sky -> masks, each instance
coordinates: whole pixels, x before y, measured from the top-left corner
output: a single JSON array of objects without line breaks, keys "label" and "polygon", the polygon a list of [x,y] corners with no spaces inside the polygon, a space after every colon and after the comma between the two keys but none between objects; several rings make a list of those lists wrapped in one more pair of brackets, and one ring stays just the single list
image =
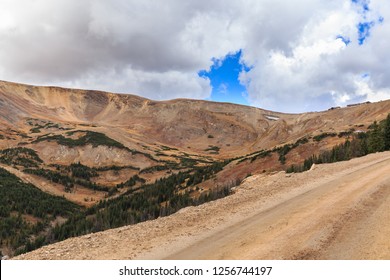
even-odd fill
[{"label": "sky", "polygon": [[141,0],[56,0],[0,0],[0,80],[39,85],[52,85],[75,88],[92,89],[121,93],[130,93],[156,100],[188,98],[237,103],[276,111],[293,113],[324,110],[334,106],[344,106],[351,103],[390,99],[390,2],[383,0],[244,0],[240,1],[230,0]]}]

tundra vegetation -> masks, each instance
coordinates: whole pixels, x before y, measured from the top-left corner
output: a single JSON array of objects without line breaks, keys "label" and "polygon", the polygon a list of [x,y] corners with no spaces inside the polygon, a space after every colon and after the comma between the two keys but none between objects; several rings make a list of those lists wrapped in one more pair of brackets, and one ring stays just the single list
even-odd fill
[{"label": "tundra vegetation", "polygon": [[309,158],[305,159],[304,163],[300,165],[291,165],[287,170],[288,173],[295,172],[302,172],[310,169],[313,164],[329,163],[348,160],[358,157],[364,156],[371,153],[389,151],[390,149],[390,113],[386,119],[379,122],[375,122],[369,126],[369,130],[367,132],[349,133],[350,137],[343,143],[334,147],[330,151],[325,151],[319,154],[310,156]]},{"label": "tundra vegetation", "polygon": [[[107,198],[88,208],[73,204],[62,197],[53,196],[43,192],[32,185],[23,182],[18,178],[4,169],[0,168],[0,247],[10,255],[23,253],[60,240],[117,227],[136,223],[169,215],[184,207],[197,205],[229,195],[232,188],[240,183],[242,178],[236,178],[230,182],[211,188],[202,188],[206,181],[214,180],[227,164],[252,163],[257,160],[277,155],[280,167],[290,172],[301,172],[309,169],[313,163],[317,164],[345,160],[376,152],[390,150],[390,113],[385,120],[373,123],[366,132],[349,131],[336,134],[326,132],[313,137],[309,136],[299,139],[294,143],[290,143],[267,150],[260,150],[247,155],[223,161],[214,161],[209,158],[196,158],[192,155],[184,154],[171,156],[177,161],[157,160],[150,154],[140,151],[134,151],[101,133],[87,131],[69,131],[64,135],[48,135],[38,136],[35,142],[54,141],[61,145],[71,147],[87,145],[97,146],[101,145],[130,151],[134,154],[141,154],[156,163],[152,167],[141,169],[130,165],[124,166],[89,167],[78,162],[68,165],[46,165],[33,149],[19,147],[0,151],[0,162],[24,172],[64,186],[65,191],[72,192],[77,185],[107,193]],[[301,164],[287,165],[286,157],[292,150],[311,141],[317,142],[329,137],[343,137],[347,140],[328,151],[310,156]],[[112,171],[118,172],[124,169],[131,169],[134,173],[122,182],[110,187],[95,183],[94,179],[100,176],[101,172]],[[146,176],[155,172],[165,172],[166,176],[161,177],[153,182],[145,180]],[[206,151],[218,153],[220,147],[210,146]],[[163,151],[173,151],[176,149],[162,146]],[[76,132],[79,137],[74,137]]]}]

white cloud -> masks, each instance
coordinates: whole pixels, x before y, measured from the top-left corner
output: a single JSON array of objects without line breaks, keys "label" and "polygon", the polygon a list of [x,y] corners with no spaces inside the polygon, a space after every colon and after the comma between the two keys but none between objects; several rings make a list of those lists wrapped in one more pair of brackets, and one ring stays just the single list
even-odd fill
[{"label": "white cloud", "polygon": [[228,85],[224,83],[221,83],[218,88],[218,92],[225,95],[228,94]]},{"label": "white cloud", "polygon": [[[309,19],[295,40],[289,42],[289,49],[269,49],[248,73],[242,73],[241,78],[242,83],[247,85],[250,100],[252,104],[270,109],[293,112],[324,109],[328,106],[343,105],[351,101],[376,100],[385,99],[390,88],[390,84],[388,79],[383,83],[381,77],[388,74],[389,56],[385,51],[390,45],[384,38],[385,34],[377,35],[381,32],[389,32],[390,28],[385,27],[387,15],[390,16],[383,8],[380,13],[384,16],[385,22],[378,26],[379,12],[372,11],[363,15],[359,9],[348,0],[341,5],[321,11]],[[358,22],[372,21],[377,22],[371,31],[371,35],[366,40],[364,45],[358,45]],[[361,81],[364,73],[370,73],[369,83]],[[341,36],[351,41],[348,46],[337,36]]]},{"label": "white cloud", "polygon": [[[52,84],[139,94],[152,99],[167,99],[180,97],[209,98],[211,91],[210,81],[197,76],[198,71],[211,68],[213,58],[219,59],[242,48],[242,62],[253,67],[248,73],[241,73],[240,79],[247,87],[247,96],[251,104],[269,109],[291,112],[324,109],[328,106],[339,105],[358,100],[375,100],[387,98],[390,87],[390,57],[387,52],[390,47],[390,4],[379,0],[370,0],[370,11],[365,12],[350,0],[308,1],[304,0],[284,1],[280,0],[208,1],[195,1],[167,0],[162,3],[158,1],[115,0],[111,1],[95,0],[78,1],[74,0],[51,1],[47,0],[20,1],[1,0],[0,17],[0,79],[37,84]],[[363,46],[358,45],[358,22],[376,22]],[[350,40],[348,47],[339,36]],[[378,20],[380,15],[385,19],[381,24]]]},{"label": "white cloud", "polygon": [[[111,69],[102,70],[84,75],[77,79],[62,84],[67,87],[78,88],[84,88],[111,91],[113,87],[117,89],[116,92],[123,93],[131,93],[143,96],[147,98],[161,100],[180,98],[203,99],[207,98],[211,93],[210,83],[208,79],[199,77],[196,73],[188,73],[176,71],[156,72],[146,72],[142,70],[135,70],[131,68],[125,68],[119,73]],[[120,89],[130,89],[132,90],[123,91]]]},{"label": "white cloud", "polygon": [[[184,46],[183,34],[193,11],[177,1],[166,1],[167,5],[162,7],[153,1],[78,1],[6,1],[0,15],[6,14],[11,16],[0,17],[0,68],[4,73],[1,79],[40,84],[53,84],[106,90],[118,92],[130,92],[156,99],[165,99],[181,97],[189,97],[202,99],[210,96],[211,88],[208,80],[197,76],[197,72],[201,69],[209,67],[214,47],[206,46],[211,49],[204,53],[196,47],[198,55],[193,55],[192,50]],[[220,44],[217,39],[214,44]],[[226,50],[222,49],[220,55]]]},{"label": "white cloud", "polygon": [[372,82],[368,75],[367,77],[362,77],[359,79],[357,79],[353,82],[355,82],[355,89],[356,94],[366,97],[367,100],[374,101],[379,101],[383,100],[390,99],[390,89],[389,87],[385,88],[377,88]]}]

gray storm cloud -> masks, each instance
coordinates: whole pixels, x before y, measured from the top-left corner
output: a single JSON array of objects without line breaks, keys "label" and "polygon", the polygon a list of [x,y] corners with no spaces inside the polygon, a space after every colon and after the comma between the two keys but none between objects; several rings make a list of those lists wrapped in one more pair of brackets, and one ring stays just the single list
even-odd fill
[{"label": "gray storm cloud", "polygon": [[[132,1],[114,0],[76,1],[72,0],[54,1],[45,0],[27,1],[15,1],[1,0],[0,5],[0,79],[35,84],[68,86],[137,94],[157,100],[182,97],[203,99],[210,97],[212,88],[209,80],[198,76],[198,71],[211,68],[213,58],[221,58],[242,49],[242,62],[251,67],[250,71],[241,73],[240,80],[247,89],[249,102],[253,105],[275,110],[291,112],[321,109],[337,104],[342,105],[352,101],[378,100],[390,97],[389,37],[390,33],[390,5],[378,0],[369,2],[370,11],[363,11],[360,5],[349,0],[313,1],[296,0],[292,1],[272,0],[220,1],[182,1],[178,0],[158,1]],[[358,44],[358,23],[375,22],[363,45]],[[348,46],[339,36],[350,39]]]}]

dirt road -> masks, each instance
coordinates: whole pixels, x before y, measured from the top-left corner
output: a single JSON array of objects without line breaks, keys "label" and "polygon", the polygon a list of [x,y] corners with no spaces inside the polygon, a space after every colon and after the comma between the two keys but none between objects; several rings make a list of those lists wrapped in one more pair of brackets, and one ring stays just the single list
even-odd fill
[{"label": "dirt road", "polygon": [[272,175],[261,175],[249,177],[237,190],[237,194],[197,207],[189,207],[171,216],[140,224],[68,240],[46,247],[18,258],[37,259],[390,259],[390,153],[386,152],[344,162],[316,166],[313,171],[290,175],[282,172]]},{"label": "dirt road", "polygon": [[390,258],[390,214],[390,160],[386,159],[366,168],[357,170],[345,176],[327,181],[304,193],[287,200],[269,209],[264,210],[236,224],[214,234],[208,238],[192,245],[177,253],[171,254],[168,258],[177,259],[283,259],[350,258],[354,259],[365,258]]}]

